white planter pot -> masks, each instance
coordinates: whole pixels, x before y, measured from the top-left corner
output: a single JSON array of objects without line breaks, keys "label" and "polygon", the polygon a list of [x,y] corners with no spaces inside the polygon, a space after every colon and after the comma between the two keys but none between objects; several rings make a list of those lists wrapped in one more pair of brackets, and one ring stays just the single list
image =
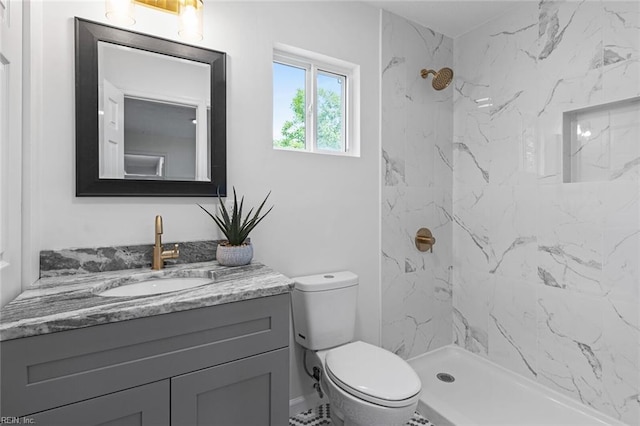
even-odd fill
[{"label": "white planter pot", "polygon": [[216,259],[218,263],[224,266],[240,266],[249,264],[251,262],[253,255],[253,247],[251,243],[246,243],[239,246],[235,246],[219,244],[216,251]]}]

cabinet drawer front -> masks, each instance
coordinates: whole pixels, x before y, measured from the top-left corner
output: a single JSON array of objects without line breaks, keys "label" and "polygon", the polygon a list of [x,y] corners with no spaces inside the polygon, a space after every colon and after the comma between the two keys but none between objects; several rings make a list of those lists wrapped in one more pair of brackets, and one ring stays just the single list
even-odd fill
[{"label": "cabinet drawer front", "polygon": [[3,416],[21,416],[193,371],[288,346],[289,338],[289,294],[279,295],[156,316],[13,340],[0,342],[2,392],[1,411]]},{"label": "cabinet drawer front", "polygon": [[158,382],[130,389],[45,411],[28,417],[33,420],[35,424],[42,426],[169,426],[170,410],[170,390],[169,379]]}]

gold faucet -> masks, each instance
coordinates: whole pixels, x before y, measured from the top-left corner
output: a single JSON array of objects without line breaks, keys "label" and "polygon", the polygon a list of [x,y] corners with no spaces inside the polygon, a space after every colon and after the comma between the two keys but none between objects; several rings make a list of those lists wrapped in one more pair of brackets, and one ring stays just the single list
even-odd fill
[{"label": "gold faucet", "polygon": [[163,251],[163,248],[161,238],[163,231],[163,226],[162,217],[158,214],[155,219],[155,242],[153,250],[152,270],[159,270],[163,268],[165,259],[174,259],[179,257],[179,253],[178,244],[175,244],[173,250],[169,250]]}]

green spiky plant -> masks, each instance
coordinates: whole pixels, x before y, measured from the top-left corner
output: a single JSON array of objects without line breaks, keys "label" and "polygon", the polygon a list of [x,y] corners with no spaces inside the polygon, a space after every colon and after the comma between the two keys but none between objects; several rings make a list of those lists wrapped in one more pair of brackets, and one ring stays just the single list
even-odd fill
[{"label": "green spiky plant", "polygon": [[272,210],[273,206],[261,216],[260,214],[271,192],[269,192],[254,214],[252,207],[244,218],[242,217],[243,211],[244,195],[238,205],[235,187],[233,189],[234,203],[232,211],[230,215],[225,207],[222,199],[218,193],[219,206],[218,207],[218,214],[213,214],[199,204],[197,205],[212,218],[225,236],[230,246],[239,246],[244,244],[249,234]]}]

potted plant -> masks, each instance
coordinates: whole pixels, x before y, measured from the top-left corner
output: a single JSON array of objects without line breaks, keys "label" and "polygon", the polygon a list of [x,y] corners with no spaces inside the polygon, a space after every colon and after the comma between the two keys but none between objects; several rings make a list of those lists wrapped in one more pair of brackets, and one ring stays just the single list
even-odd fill
[{"label": "potted plant", "polygon": [[253,256],[253,248],[250,242],[246,241],[250,233],[267,215],[273,208],[273,206],[261,216],[261,212],[271,192],[269,192],[256,211],[252,207],[243,219],[243,213],[244,195],[238,205],[236,193],[234,186],[233,190],[234,200],[233,208],[231,212],[227,211],[220,195],[218,194],[219,205],[217,214],[212,214],[198,203],[198,206],[210,216],[225,236],[227,240],[219,244],[216,251],[216,259],[221,265],[228,266],[237,266],[249,264]]}]

